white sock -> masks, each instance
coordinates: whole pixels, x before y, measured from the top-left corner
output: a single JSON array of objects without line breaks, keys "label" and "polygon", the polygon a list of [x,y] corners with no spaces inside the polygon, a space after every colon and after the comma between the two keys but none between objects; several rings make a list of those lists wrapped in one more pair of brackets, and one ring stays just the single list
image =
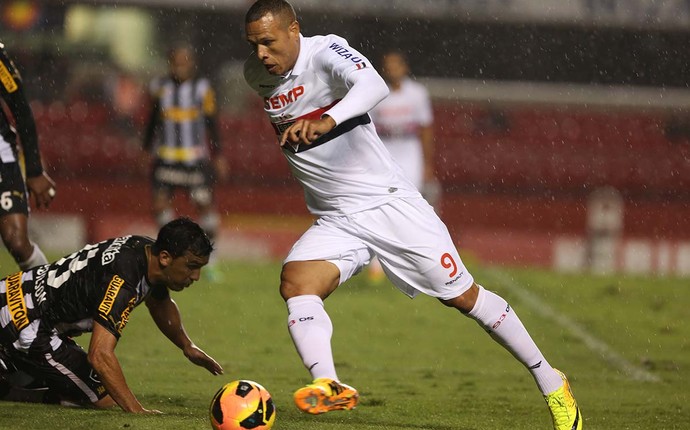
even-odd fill
[{"label": "white sock", "polygon": [[542,394],[546,395],[556,390],[563,385],[561,377],[554,371],[530,336],[515,312],[505,300],[496,294],[479,286],[479,294],[474,308],[470,311],[469,316],[479,323],[490,335],[496,341],[505,348],[528,369],[534,378]]},{"label": "white sock", "polygon": [[39,247],[34,243],[32,243],[33,247],[33,251],[30,257],[26,260],[18,263],[19,266],[22,271],[25,271],[31,268],[41,265],[48,264],[48,260],[47,259]]},{"label": "white sock", "polygon": [[322,299],[315,295],[301,295],[287,300],[288,312],[288,329],[297,350],[305,366],[310,372],[313,379],[322,378],[327,378],[338,380],[334,364],[331,347],[331,338],[333,331],[332,323],[324,308]]}]

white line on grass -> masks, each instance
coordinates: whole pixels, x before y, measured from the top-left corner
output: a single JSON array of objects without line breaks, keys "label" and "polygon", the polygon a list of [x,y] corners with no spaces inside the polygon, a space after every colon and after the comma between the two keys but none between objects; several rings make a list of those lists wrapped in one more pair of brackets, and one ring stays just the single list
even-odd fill
[{"label": "white line on grass", "polygon": [[605,361],[618,368],[631,379],[639,381],[656,382],[662,381],[658,376],[651,373],[642,368],[631,363],[605,343],[595,337],[579,324],[556,311],[546,303],[533,294],[526,288],[513,280],[509,275],[497,269],[494,269],[489,272],[496,280],[510,289],[512,294],[516,296],[536,313],[545,318],[554,321],[572,335],[580,340],[592,351],[600,354]]}]

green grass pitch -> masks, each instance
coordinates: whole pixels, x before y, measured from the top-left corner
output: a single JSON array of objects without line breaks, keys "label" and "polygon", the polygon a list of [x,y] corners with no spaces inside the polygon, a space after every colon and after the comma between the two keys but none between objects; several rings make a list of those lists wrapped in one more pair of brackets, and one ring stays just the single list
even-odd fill
[{"label": "green grass pitch", "polygon": [[[333,345],[340,379],[360,390],[361,402],[356,410],[311,417],[298,411],[292,403],[292,391],[308,382],[308,374],[297,356],[287,332],[285,306],[277,291],[280,264],[242,262],[223,265],[223,281],[203,280],[174,297],[181,309],[186,329],[197,344],[224,365],[225,375],[215,377],[193,365],[157,331],[143,305],[133,314],[116,351],[129,384],[145,407],[165,412],[159,416],[133,416],[117,410],[100,411],[4,402],[0,404],[0,429],[210,429],[208,407],[213,394],[225,383],[235,379],[252,379],[264,385],[272,394],[277,408],[276,430],[346,430],[411,429],[444,430],[551,429],[550,419],[543,400],[528,372],[471,320],[429,298],[408,299],[388,283],[370,286],[361,274],[338,289],[325,303],[335,326]],[[584,417],[584,429],[690,429],[690,327],[688,323],[690,284],[687,279],[606,276],[566,275],[538,270],[469,266],[479,283],[500,293],[511,303],[551,363],[569,375]],[[2,256],[3,274],[15,268]],[[79,342],[86,346],[89,337],[82,337]]]}]

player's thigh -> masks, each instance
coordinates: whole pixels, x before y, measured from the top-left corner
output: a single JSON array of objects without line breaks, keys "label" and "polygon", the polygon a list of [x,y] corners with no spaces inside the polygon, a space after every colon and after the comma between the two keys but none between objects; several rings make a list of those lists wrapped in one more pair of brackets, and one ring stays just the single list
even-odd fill
[{"label": "player's thigh", "polygon": [[21,214],[28,215],[29,211],[28,198],[26,188],[19,165],[15,162],[9,163],[0,163],[0,217],[12,214]]},{"label": "player's thigh", "polygon": [[293,246],[285,260],[281,277],[281,292],[292,296],[294,291],[300,291],[310,290],[319,295],[327,295],[338,286],[360,271],[369,262],[373,255],[370,249],[358,238],[349,231],[348,224],[344,217],[325,217],[316,221],[301,237]]},{"label": "player's thigh", "polygon": [[[89,363],[86,352],[70,338],[60,339],[55,335],[40,331],[34,342],[47,346],[38,350],[33,349],[29,354],[17,352],[12,354],[13,363],[21,370],[47,386],[62,399],[81,404],[93,404],[107,397],[107,393],[98,376]],[[60,344],[56,347],[49,346]]]},{"label": "player's thigh", "polygon": [[413,296],[420,292],[441,299],[449,299],[459,296],[469,289],[473,282],[472,276],[464,265],[445,225],[426,201],[420,198],[397,200],[361,215],[358,220],[361,230],[367,235],[368,243],[378,257],[386,273],[394,284],[407,295]]}]

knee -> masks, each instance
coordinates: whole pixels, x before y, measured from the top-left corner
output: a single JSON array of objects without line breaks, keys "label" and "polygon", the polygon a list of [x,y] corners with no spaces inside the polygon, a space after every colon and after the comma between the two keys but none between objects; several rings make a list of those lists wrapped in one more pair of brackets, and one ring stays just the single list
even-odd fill
[{"label": "knee", "polygon": [[312,261],[308,262],[291,262],[284,265],[281,274],[280,293],[284,300],[301,295],[318,295],[323,301],[338,287],[339,274],[338,269],[333,264],[323,261]]},{"label": "knee", "polygon": [[479,292],[479,288],[474,282],[469,289],[459,296],[454,298],[445,300],[440,300],[444,305],[458,309],[461,312],[465,314],[469,313],[474,307],[476,303]]},{"label": "knee", "polygon": [[281,274],[280,293],[282,297],[286,302],[289,299],[298,295],[300,295],[298,286],[292,282],[288,279],[285,279]]},{"label": "knee", "polygon": [[24,260],[30,257],[33,250],[33,246],[29,240],[25,231],[19,228],[8,227],[2,229],[2,240],[5,246],[12,255],[16,258],[20,258]]}]

